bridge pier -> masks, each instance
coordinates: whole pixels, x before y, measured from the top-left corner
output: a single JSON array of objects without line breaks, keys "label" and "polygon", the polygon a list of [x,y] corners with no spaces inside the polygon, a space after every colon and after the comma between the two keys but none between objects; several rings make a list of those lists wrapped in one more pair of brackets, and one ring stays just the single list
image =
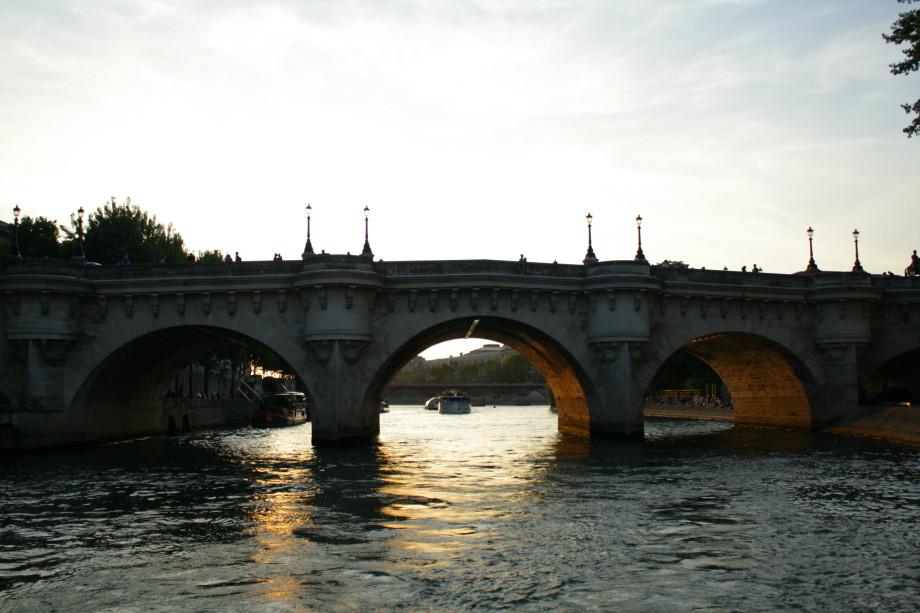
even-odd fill
[{"label": "bridge pier", "polygon": [[304,377],[313,393],[311,406],[312,440],[315,445],[342,445],[367,444],[375,441],[379,433],[379,404],[364,393],[368,386],[367,370],[358,364],[358,354],[366,342],[352,339],[327,339],[311,342],[317,360],[305,372]]},{"label": "bridge pier", "polygon": [[[591,342],[594,370],[593,382],[596,389],[593,393],[588,392],[588,403],[590,422],[586,435],[593,438],[640,438],[644,436],[643,413],[643,403],[644,389],[637,388],[633,371],[633,361],[637,343],[633,341],[613,341]],[[560,426],[562,421],[562,416],[560,412]]]}]

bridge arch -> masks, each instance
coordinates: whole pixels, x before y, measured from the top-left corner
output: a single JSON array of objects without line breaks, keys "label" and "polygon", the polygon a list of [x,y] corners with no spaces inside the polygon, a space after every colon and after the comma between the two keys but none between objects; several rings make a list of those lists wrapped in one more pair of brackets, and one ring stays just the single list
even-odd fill
[{"label": "bridge arch", "polygon": [[195,408],[195,416],[189,417],[189,406],[179,406],[174,414],[164,409],[167,391],[176,378],[189,364],[212,352],[238,345],[262,346],[274,352],[297,374],[298,386],[310,396],[310,391],[302,372],[305,365],[302,356],[276,343],[269,345],[270,340],[255,338],[243,332],[222,327],[190,324],[174,326],[146,332],[121,341],[111,340],[102,350],[106,352],[82,378],[70,403],[70,411],[87,430],[85,438],[98,439],[156,432],[174,433],[191,431],[192,425],[216,425],[241,421],[249,414],[249,406],[225,401]]},{"label": "bridge arch", "polygon": [[920,402],[920,331],[913,334],[903,334],[878,345],[868,352],[859,376],[860,392],[860,404],[868,404],[894,402],[909,402],[914,406]]},{"label": "bridge arch", "polygon": [[814,428],[815,417],[823,412],[823,393],[806,361],[791,349],[774,339],[748,332],[725,331],[701,335],[663,353],[641,377],[640,388],[647,389],[667,358],[679,350],[699,358],[713,369],[727,386],[734,406],[735,424],[778,426],[808,429]]},{"label": "bridge arch", "polygon": [[523,355],[540,371],[552,391],[558,412],[560,430],[584,435],[589,431],[591,398],[598,395],[576,351],[562,340],[520,321],[500,316],[464,316],[434,324],[401,341],[383,362],[370,382],[365,403],[378,404],[386,385],[404,365],[425,349],[442,342],[471,336],[493,340],[508,345]]}]

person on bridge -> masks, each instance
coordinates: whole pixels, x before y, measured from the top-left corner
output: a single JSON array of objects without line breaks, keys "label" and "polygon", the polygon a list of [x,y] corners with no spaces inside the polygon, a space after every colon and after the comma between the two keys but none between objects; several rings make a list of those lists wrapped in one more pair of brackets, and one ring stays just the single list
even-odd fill
[{"label": "person on bridge", "polygon": [[905,276],[914,275],[920,275],[920,258],[917,254],[916,248],[911,255],[911,263],[905,271]]},{"label": "person on bridge", "polygon": [[238,251],[236,252],[235,253],[235,261],[237,262],[241,262],[242,260],[240,256]]}]

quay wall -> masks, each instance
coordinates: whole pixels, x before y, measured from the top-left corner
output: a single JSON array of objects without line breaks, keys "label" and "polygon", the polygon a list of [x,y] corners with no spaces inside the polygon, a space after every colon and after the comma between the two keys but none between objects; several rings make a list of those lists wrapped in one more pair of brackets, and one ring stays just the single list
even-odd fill
[{"label": "quay wall", "polygon": [[[856,420],[845,427],[828,428],[827,432],[841,435],[878,437],[893,441],[920,444],[920,408],[916,407],[898,405],[885,408],[870,415]],[[662,404],[646,404],[644,412],[644,416],[661,418],[717,420],[734,421],[734,415],[732,409],[724,409]],[[876,410],[874,407],[863,407],[868,411]]]},{"label": "quay wall", "polygon": [[874,414],[856,420],[847,426],[828,429],[830,433],[879,437],[891,440],[916,444],[920,444],[920,407],[896,405],[884,409]]}]

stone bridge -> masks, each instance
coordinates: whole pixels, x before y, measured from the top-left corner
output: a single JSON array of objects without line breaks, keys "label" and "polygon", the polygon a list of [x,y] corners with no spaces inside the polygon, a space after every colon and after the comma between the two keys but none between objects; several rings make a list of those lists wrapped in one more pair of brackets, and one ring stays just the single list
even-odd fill
[{"label": "stone bridge", "polygon": [[841,272],[787,275],[659,268],[642,261],[612,261],[573,265],[478,260],[375,262],[370,256],[308,255],[302,261],[161,265],[95,266],[69,262],[11,260],[0,274],[0,433],[25,448],[164,432],[171,417],[163,396],[181,369],[207,353],[234,344],[260,344],[274,351],[295,371],[312,407],[314,443],[370,443],[379,432],[379,402],[386,384],[407,361],[434,343],[471,336],[501,341],[522,353],[543,373],[557,401],[559,430],[582,436],[642,436],[644,392],[663,362],[679,349],[697,356],[712,366],[729,387],[734,402],[736,423],[814,429],[846,425],[860,414],[860,391],[887,385],[920,395],[920,279]]}]

